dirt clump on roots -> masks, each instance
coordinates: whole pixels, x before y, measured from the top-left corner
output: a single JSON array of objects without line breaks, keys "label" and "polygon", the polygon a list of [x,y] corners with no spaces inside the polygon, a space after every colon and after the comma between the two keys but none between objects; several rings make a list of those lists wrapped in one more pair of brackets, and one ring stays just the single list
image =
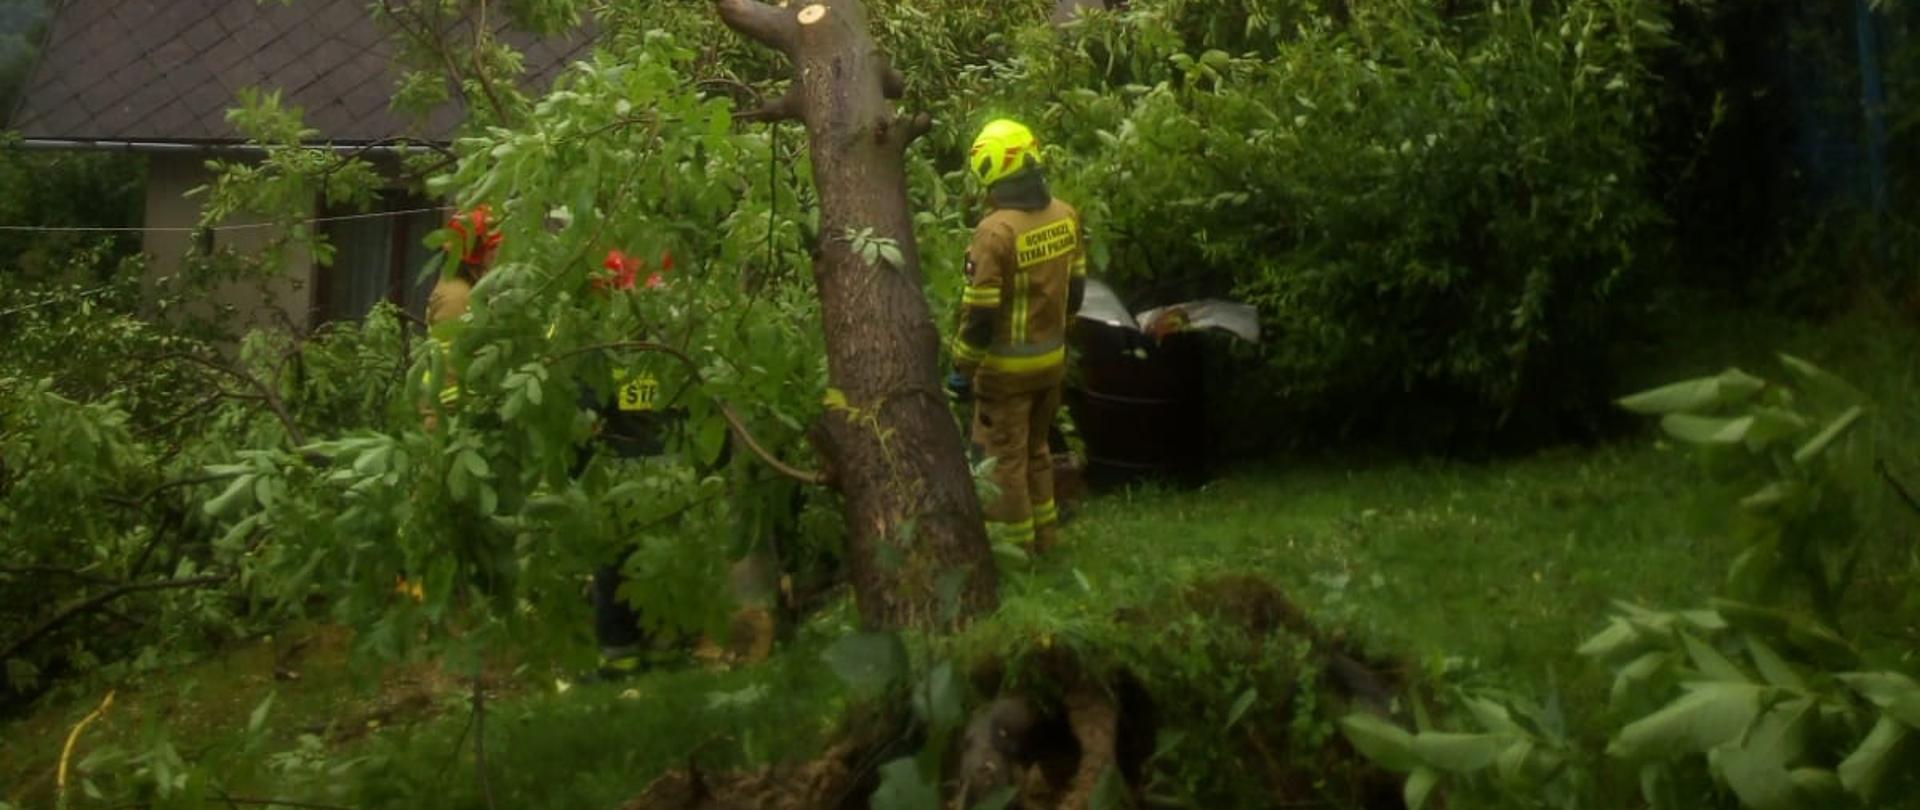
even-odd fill
[{"label": "dirt clump on roots", "polygon": [[[1369,658],[1337,632],[1324,632],[1276,586],[1256,576],[1229,574],[1199,580],[1156,604],[1121,607],[1114,620],[1156,641],[1122,650],[1092,650],[1045,642],[1020,649],[997,650],[968,664],[966,676],[977,701],[946,747],[939,790],[944,807],[962,810],[1013,791],[1007,807],[1022,810],[1088,810],[1094,806],[1139,808],[1180,791],[1154,757],[1168,731],[1214,747],[1206,766],[1237,782],[1236,807],[1255,793],[1266,803],[1400,809],[1400,780],[1366,761],[1337,734],[1303,745],[1292,731],[1303,722],[1320,723],[1347,711],[1371,711],[1391,718],[1402,682],[1398,666]],[[837,743],[812,760],[723,773],[703,770],[693,763],[659,778],[622,810],[836,810],[867,807],[877,786],[880,763],[916,753],[927,742],[925,730],[912,727],[906,707],[870,707],[848,722]],[[1212,647],[1213,671],[1265,668],[1258,701],[1224,728],[1217,724],[1220,709],[1241,697],[1183,669],[1193,653],[1174,642],[1155,648],[1168,616],[1194,617],[1231,639],[1225,647]],[[1294,661],[1299,670],[1272,668],[1275,661]]]},{"label": "dirt clump on roots", "polygon": [[[1081,810],[1096,805],[1142,807],[1159,789],[1151,766],[1161,730],[1179,731],[1199,706],[1232,704],[1239,695],[1208,693],[1217,686],[1181,674],[1178,646],[1163,651],[1135,649],[1125,664],[1095,664],[1058,646],[1018,654],[1022,682],[1051,685],[1038,691],[1000,692],[1009,664],[1000,660],[983,661],[971,675],[976,692],[995,696],[975,711],[957,743],[958,759],[947,771],[955,777],[949,807],[962,808],[1012,786],[1021,810]],[[1350,709],[1391,716],[1401,684],[1398,664],[1370,659],[1339,632],[1325,633],[1274,584],[1253,575],[1225,574],[1201,579],[1178,591],[1170,603],[1119,608],[1115,620],[1149,635],[1169,616],[1195,616],[1235,639],[1231,646],[1214,650],[1251,664],[1274,660],[1297,660],[1304,677],[1260,684],[1262,700],[1229,728],[1208,728],[1205,732],[1237,753],[1236,775],[1257,780],[1268,800],[1281,803],[1327,801],[1336,793],[1341,807],[1401,808],[1399,781],[1366,761],[1337,734],[1317,745],[1301,746],[1291,732],[1303,711],[1325,718]],[[1236,662],[1215,662],[1231,670]]]}]

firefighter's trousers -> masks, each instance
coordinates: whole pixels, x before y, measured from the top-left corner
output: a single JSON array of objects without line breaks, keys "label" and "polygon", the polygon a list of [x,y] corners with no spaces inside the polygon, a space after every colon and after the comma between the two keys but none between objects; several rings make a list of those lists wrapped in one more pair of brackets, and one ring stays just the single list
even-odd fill
[{"label": "firefighter's trousers", "polygon": [[997,542],[1009,542],[1046,549],[1056,540],[1058,513],[1054,498],[1052,457],[1048,444],[1048,433],[1061,401],[1061,387],[1054,384],[1039,391],[992,395],[981,394],[976,400],[972,428],[972,442],[985,454],[996,461],[991,477],[999,495],[986,506],[985,514],[990,537]]}]

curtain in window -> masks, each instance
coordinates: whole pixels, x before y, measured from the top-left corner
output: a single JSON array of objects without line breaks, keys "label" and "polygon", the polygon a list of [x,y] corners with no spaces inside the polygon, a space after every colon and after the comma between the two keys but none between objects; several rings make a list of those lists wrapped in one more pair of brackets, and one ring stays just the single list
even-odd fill
[{"label": "curtain in window", "polygon": [[394,224],[393,217],[371,217],[332,222],[327,232],[335,249],[333,266],[325,270],[325,318],[329,320],[364,318],[374,305],[387,297],[391,282],[392,243]]}]

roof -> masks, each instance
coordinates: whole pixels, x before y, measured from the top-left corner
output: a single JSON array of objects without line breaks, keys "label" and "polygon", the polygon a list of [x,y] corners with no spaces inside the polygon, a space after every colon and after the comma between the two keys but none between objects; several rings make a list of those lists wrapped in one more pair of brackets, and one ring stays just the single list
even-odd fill
[{"label": "roof", "polygon": [[[242,87],[281,88],[283,104],[303,107],[306,125],[336,144],[361,144],[404,136],[447,141],[462,118],[456,103],[437,110],[424,121],[389,109],[398,78],[390,30],[371,18],[367,0],[294,0],[287,4],[254,0],[65,0],[51,19],[45,46],[22,93],[10,126],[28,139],[217,145],[245,140],[224,117]],[[577,32],[564,37],[539,38],[506,29],[503,22],[496,34],[523,52],[531,83],[541,87],[592,46],[592,36]]]}]

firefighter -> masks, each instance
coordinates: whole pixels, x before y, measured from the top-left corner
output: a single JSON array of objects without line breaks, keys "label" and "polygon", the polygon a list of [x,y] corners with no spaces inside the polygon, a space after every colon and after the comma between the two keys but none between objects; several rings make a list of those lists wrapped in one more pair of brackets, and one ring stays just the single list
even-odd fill
[{"label": "firefighter", "polygon": [[[611,386],[584,385],[579,406],[599,416],[595,440],[580,448],[570,475],[581,476],[598,448],[623,459],[663,454],[670,415],[656,410],[657,380],[644,372],[631,375],[617,372]],[[503,239],[490,209],[483,205],[455,216],[447,225],[454,237],[446,248],[460,257],[457,269],[439,280],[430,295],[427,311],[429,330],[440,350],[446,352],[457,324],[468,311],[472,289],[486,274]],[[649,663],[660,663],[674,654],[656,648],[656,641],[643,631],[638,614],[617,593],[624,580],[616,562],[595,568],[591,593],[595,617],[594,631],[601,662],[592,676],[603,679],[633,674]],[[633,289],[641,262],[617,252],[610,253],[605,264],[609,277],[596,278],[593,287],[599,293]],[[457,405],[460,391],[453,370],[448,366],[438,397],[443,408]],[[658,288],[671,264],[670,254],[662,270],[646,278],[645,287]],[[437,411],[429,404],[422,407],[428,430],[437,426]],[[418,600],[420,587],[402,580],[401,588]]]},{"label": "firefighter", "polygon": [[[471,292],[488,270],[502,240],[489,206],[481,205],[453,217],[448,225],[454,236],[445,249],[460,256],[458,266],[452,274],[445,274],[437,281],[430,294],[426,312],[429,334],[443,353],[450,344],[455,325],[467,313]],[[437,395],[442,406],[451,407],[458,399],[458,383],[450,366],[444,370],[444,383]],[[437,428],[437,412],[429,405],[422,405],[422,415],[428,431]]]},{"label": "firefighter", "polygon": [[969,151],[969,170],[986,190],[990,210],[974,231],[965,262],[966,281],[952,351],[955,369],[946,382],[956,399],[975,402],[970,433],[975,450],[995,460],[992,478],[999,494],[985,509],[990,538],[1046,551],[1056,540],[1058,519],[1048,435],[1060,403],[1065,374],[1066,330],[1083,297],[1086,272],[1085,236],[1077,209],[1051,195],[1044,175],[1039,144],[1028,127],[1004,118],[985,125]]}]

